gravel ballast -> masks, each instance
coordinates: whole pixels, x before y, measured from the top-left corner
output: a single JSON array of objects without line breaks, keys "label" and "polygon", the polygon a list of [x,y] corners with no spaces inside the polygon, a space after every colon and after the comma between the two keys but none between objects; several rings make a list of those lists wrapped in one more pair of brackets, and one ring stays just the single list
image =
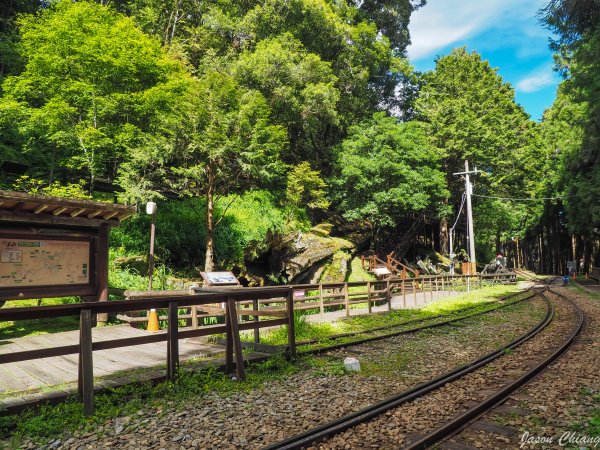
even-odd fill
[{"label": "gravel ballast", "polygon": [[[361,363],[361,373],[345,373],[340,370],[333,371],[315,367],[271,382],[259,389],[243,390],[227,394],[214,392],[201,397],[140,411],[132,416],[115,418],[87,433],[65,433],[42,447],[58,449],[124,449],[259,448],[328,421],[365,407],[494,350],[530,329],[545,313],[545,305],[540,299],[533,299],[453,325],[373,342],[328,353],[325,357],[334,367],[341,368],[344,357],[356,357]],[[26,449],[40,447],[24,439],[19,447]]]}]

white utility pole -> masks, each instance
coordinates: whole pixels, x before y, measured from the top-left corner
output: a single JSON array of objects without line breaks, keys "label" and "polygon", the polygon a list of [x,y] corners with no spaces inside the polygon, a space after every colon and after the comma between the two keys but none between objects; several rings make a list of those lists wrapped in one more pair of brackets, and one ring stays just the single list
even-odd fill
[{"label": "white utility pole", "polygon": [[452,175],[464,175],[465,181],[466,204],[467,208],[468,235],[469,247],[469,257],[470,263],[474,265],[476,261],[475,252],[475,243],[473,225],[472,204],[471,200],[472,190],[472,185],[470,181],[470,175],[480,173],[476,168],[472,171],[469,170],[469,166],[468,161],[465,161],[465,172],[459,172]]}]

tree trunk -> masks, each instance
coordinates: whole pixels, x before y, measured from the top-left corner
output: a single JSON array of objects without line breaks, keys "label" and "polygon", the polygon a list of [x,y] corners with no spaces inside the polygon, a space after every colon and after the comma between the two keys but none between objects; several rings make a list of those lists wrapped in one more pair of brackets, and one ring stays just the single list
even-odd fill
[{"label": "tree trunk", "polygon": [[204,269],[205,272],[209,272],[214,270],[214,219],[213,215],[214,211],[214,188],[215,180],[212,168],[209,164],[207,167],[207,189],[206,193],[207,207],[207,216],[206,251]]},{"label": "tree trunk", "polygon": [[540,233],[538,237],[539,239],[539,266],[538,273],[542,274],[546,273],[545,270],[544,258],[545,256],[543,249],[544,242],[543,231],[543,226],[540,231]]},{"label": "tree trunk", "polygon": [[[443,217],[440,221],[440,231],[439,235],[440,247],[440,254],[446,254],[447,251],[449,255],[452,251],[452,249],[449,249],[449,231],[447,218]],[[444,202],[447,203],[447,200]]]}]

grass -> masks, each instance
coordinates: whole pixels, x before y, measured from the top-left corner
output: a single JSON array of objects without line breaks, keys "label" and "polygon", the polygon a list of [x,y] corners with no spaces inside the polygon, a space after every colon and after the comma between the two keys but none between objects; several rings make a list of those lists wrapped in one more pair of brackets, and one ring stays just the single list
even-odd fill
[{"label": "grass", "polygon": [[207,393],[212,392],[227,395],[267,386],[274,381],[301,371],[310,371],[315,376],[326,375],[343,375],[345,371],[339,359],[306,357],[299,358],[294,364],[280,356],[276,356],[264,362],[249,365],[246,381],[235,381],[225,374],[213,368],[208,368],[192,372],[181,371],[177,383],[163,382],[153,386],[150,382],[127,385],[111,389],[95,396],[96,414],[88,418],[83,415],[82,405],[75,397],[55,406],[43,405],[38,408],[26,411],[18,415],[0,417],[0,435],[10,439],[10,443],[5,441],[4,448],[18,448],[22,439],[26,437],[41,445],[59,437],[62,433],[78,431],[82,433],[92,432],[102,425],[110,425],[115,418],[136,415],[139,411],[161,415],[168,409],[183,409],[188,402],[201,400]]},{"label": "grass", "polygon": [[[77,330],[79,327],[79,317],[60,317],[60,318],[11,321],[4,321],[0,322],[0,340],[12,339],[20,337],[38,335],[64,331]],[[78,303],[77,297],[62,297],[60,298],[40,299],[11,301],[7,301],[3,308],[46,306],[63,304]]]},{"label": "grass", "polygon": [[571,426],[571,430],[590,437],[600,437],[600,394],[594,394],[595,391],[591,388],[587,387],[582,387],[579,393],[580,397],[592,397],[592,403],[594,407],[591,411],[589,417],[586,421],[573,423]]},{"label": "grass", "polygon": [[[334,335],[345,333],[361,332],[380,327],[401,325],[405,322],[415,320],[425,320],[440,316],[448,317],[460,315],[465,309],[477,306],[467,312],[470,314],[490,308],[495,301],[510,294],[518,292],[517,288],[513,286],[498,285],[484,288],[476,291],[472,291],[450,299],[438,301],[419,309],[406,309],[394,310],[390,312],[364,315],[341,319],[333,323],[313,323],[309,321],[306,315],[300,315],[295,317],[296,341],[314,340],[323,341]],[[285,345],[287,341],[287,327],[283,326],[277,329],[261,333],[261,343],[273,345]],[[246,333],[241,337],[246,340],[251,340],[251,334]],[[357,338],[352,336],[348,341]],[[338,342],[344,342],[343,338]]]},{"label": "grass", "polygon": [[377,279],[374,275],[366,271],[362,268],[361,259],[360,257],[354,257],[351,261],[349,274],[346,281],[350,282],[369,281],[376,281]]},{"label": "grass", "polygon": [[571,289],[576,291],[577,293],[595,300],[600,300],[600,293],[593,293],[586,290],[581,286],[575,282],[570,282],[567,289]]}]

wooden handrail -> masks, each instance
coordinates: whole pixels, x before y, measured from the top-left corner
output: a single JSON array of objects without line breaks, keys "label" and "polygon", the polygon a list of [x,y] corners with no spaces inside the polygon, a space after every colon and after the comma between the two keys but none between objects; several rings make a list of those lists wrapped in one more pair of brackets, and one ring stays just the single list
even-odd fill
[{"label": "wooden handrail", "polygon": [[[406,278],[407,271],[413,274],[413,278],[419,278],[419,271],[411,268],[405,265],[391,256],[391,254],[387,256],[387,266],[389,270],[398,273],[402,274],[401,278]],[[401,270],[398,270],[400,266]]]}]

